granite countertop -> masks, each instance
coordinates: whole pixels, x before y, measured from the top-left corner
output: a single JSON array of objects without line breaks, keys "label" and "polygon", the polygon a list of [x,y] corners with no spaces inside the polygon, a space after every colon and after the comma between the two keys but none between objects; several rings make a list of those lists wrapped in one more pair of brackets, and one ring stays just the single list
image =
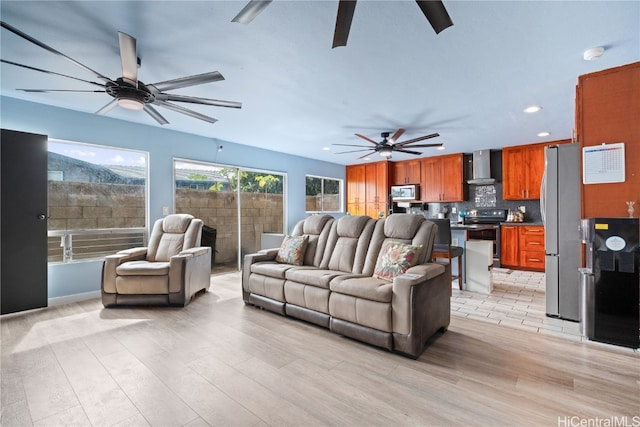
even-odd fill
[{"label": "granite countertop", "polygon": [[500,225],[507,225],[526,226],[541,226],[545,225],[541,222],[529,222],[525,221],[523,222],[501,222]]}]

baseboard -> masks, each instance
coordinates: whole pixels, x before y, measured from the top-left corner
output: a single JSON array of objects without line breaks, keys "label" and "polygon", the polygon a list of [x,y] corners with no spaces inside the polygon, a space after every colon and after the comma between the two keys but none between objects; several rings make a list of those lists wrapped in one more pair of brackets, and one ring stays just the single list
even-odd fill
[{"label": "baseboard", "polygon": [[51,298],[48,299],[48,305],[49,307],[62,305],[92,299],[101,297],[101,291],[91,291],[93,292],[88,292],[59,297]]}]

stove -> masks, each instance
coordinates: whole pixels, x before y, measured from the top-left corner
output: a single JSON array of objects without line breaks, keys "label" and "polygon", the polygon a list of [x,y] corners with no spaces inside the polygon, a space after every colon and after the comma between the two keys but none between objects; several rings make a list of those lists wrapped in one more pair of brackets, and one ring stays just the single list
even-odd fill
[{"label": "stove", "polygon": [[506,221],[507,215],[507,209],[486,208],[486,209],[472,209],[467,212],[463,219],[463,225],[489,225],[490,227],[482,227],[476,230],[472,229],[467,229],[467,239],[482,240],[489,240],[493,241],[493,267],[500,267],[500,253],[501,249],[500,236],[500,228],[499,224]]},{"label": "stove", "polygon": [[463,219],[463,224],[495,224],[497,225],[502,222],[505,222],[507,218],[507,209],[484,208],[482,209],[475,209],[469,210],[466,214]]}]

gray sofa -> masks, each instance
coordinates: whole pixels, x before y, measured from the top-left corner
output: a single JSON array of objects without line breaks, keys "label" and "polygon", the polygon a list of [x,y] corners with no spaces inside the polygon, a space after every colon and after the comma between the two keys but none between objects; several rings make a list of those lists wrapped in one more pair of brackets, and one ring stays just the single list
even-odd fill
[{"label": "gray sofa", "polygon": [[[437,226],[421,216],[406,214],[393,214],[385,219],[373,219],[367,216],[345,216],[336,220],[330,216],[311,216],[299,222],[291,232],[291,236],[307,236],[302,266],[276,261],[279,247],[244,256],[242,291],[245,303],[323,326],[339,334],[415,358],[421,354],[428,339],[439,330],[445,331],[450,323],[450,297],[449,266],[431,262],[432,252]],[[378,277],[390,248],[399,244],[405,248],[421,246],[413,260],[414,266],[390,280]]]}]

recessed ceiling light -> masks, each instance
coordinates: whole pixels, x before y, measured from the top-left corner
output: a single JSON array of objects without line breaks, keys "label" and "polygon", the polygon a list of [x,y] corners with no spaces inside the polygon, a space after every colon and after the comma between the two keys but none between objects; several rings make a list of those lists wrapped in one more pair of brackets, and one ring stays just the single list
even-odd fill
[{"label": "recessed ceiling light", "polygon": [[586,50],[583,54],[583,59],[587,61],[591,61],[596,59],[600,57],[604,54],[605,48],[600,46],[601,47],[597,47]]},{"label": "recessed ceiling light", "polygon": [[550,132],[544,131],[539,133],[536,135],[539,137],[545,137],[550,135]]},{"label": "recessed ceiling light", "polygon": [[372,159],[370,157],[366,157],[362,159],[368,161]]},{"label": "recessed ceiling light", "polygon": [[530,106],[524,109],[523,112],[528,113],[534,113],[539,112],[542,108],[541,106],[533,105],[535,106]]},{"label": "recessed ceiling light", "polygon": [[328,147],[324,146],[326,147],[322,147],[322,150],[324,151],[328,151],[332,148]]},{"label": "recessed ceiling light", "polygon": [[437,150],[442,150],[440,151],[445,150],[445,146],[444,145],[442,146],[437,147]]}]

